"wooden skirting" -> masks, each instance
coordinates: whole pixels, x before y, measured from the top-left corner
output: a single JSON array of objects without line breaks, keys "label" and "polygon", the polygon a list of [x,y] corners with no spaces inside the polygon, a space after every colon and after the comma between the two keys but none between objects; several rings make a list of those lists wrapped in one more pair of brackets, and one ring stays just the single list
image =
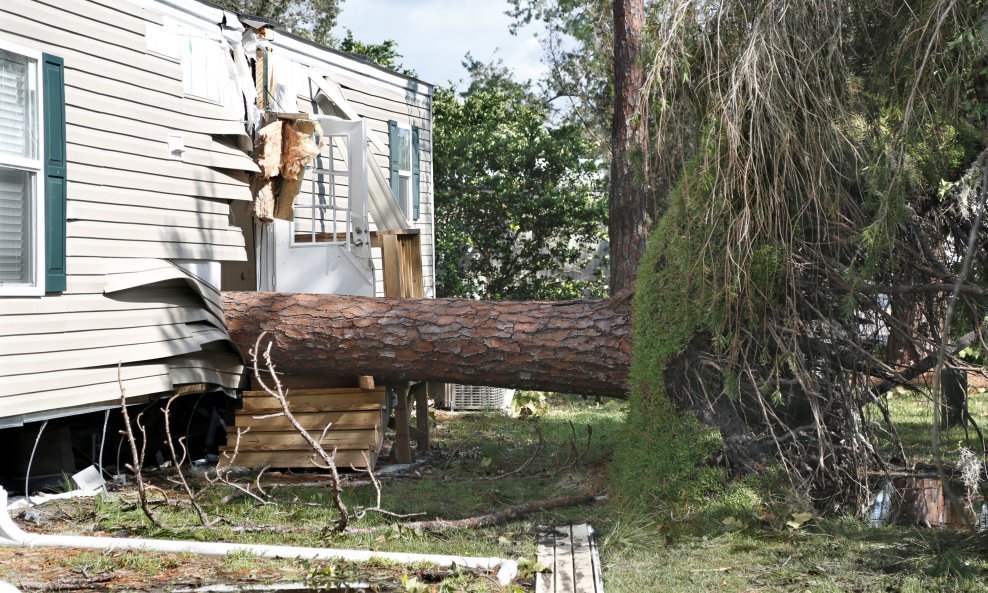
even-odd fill
[{"label": "wooden skirting", "polygon": [[[290,390],[287,397],[292,413],[307,432],[329,452],[336,446],[336,464],[339,469],[366,468],[368,459],[372,467],[375,463],[383,442],[382,412],[385,401],[385,388],[363,389],[356,387]],[[278,468],[312,469],[320,466],[313,459],[314,451],[283,414],[277,400],[263,391],[248,391],[243,393],[243,408],[236,412],[235,426],[228,428],[228,445],[222,449],[220,466],[229,464],[237,439],[237,431],[250,427],[248,432],[241,434],[235,465],[244,467],[259,468],[266,466]],[[332,426],[323,434],[327,425]]]}]

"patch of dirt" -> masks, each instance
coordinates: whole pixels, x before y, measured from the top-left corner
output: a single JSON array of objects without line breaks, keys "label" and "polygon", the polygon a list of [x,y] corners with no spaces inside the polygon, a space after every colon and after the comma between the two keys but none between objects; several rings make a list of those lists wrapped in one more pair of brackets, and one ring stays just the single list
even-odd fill
[{"label": "patch of dirt", "polygon": [[0,580],[5,580],[25,591],[106,590],[152,590],[179,587],[196,587],[213,584],[234,583],[265,583],[301,579],[307,574],[305,569],[300,563],[266,561],[254,559],[247,563],[183,554],[160,554],[147,552],[82,550],[47,548],[0,548]]}]

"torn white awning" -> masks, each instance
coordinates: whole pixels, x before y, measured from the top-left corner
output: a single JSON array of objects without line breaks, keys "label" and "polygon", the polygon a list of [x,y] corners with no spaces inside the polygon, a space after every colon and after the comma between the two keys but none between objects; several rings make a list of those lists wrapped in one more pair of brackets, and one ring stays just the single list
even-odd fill
[{"label": "torn white awning", "polygon": [[[371,152],[367,151],[366,156],[370,173],[368,177],[368,205],[371,216],[378,230],[402,230],[411,228],[392,192],[390,185],[382,173]],[[361,117],[345,98],[340,87],[323,75],[310,69],[310,79],[322,95],[340,110],[347,120],[362,121]],[[374,132],[369,132],[368,140],[379,152],[386,153],[387,148]]]}]

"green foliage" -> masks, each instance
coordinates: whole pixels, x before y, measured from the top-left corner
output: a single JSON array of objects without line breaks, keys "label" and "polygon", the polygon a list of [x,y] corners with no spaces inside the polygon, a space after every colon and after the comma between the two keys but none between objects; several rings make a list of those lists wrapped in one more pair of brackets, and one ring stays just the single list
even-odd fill
[{"label": "green foliage", "polygon": [[613,35],[612,2],[605,0],[509,0],[510,8],[507,14],[514,19],[512,31],[532,22],[541,22],[546,32],[542,40],[544,50],[543,61],[549,68],[549,74],[540,82],[543,95],[557,107],[559,117],[580,126],[597,147],[600,158],[608,160],[610,153],[610,131],[613,114]]},{"label": "green foliage", "polygon": [[279,29],[283,29],[317,43],[330,46],[334,43],[331,33],[341,9],[341,0],[213,0],[216,5],[230,11],[264,17],[273,20]]},{"label": "green foliage", "polygon": [[670,210],[650,236],[647,251],[640,262],[633,309],[633,356],[630,374],[630,407],[624,439],[615,456],[615,486],[619,499],[626,504],[638,504],[661,510],[660,515],[675,515],[705,507],[718,500],[724,505],[729,499],[727,474],[722,468],[709,466],[709,459],[722,446],[716,430],[702,426],[690,415],[680,415],[667,393],[665,373],[668,364],[682,352],[695,334],[705,332],[717,335],[722,318],[718,292],[709,288],[716,283],[697,255],[703,250],[704,235],[696,232],[696,223],[687,215],[694,210],[684,201],[688,195],[704,195],[702,186],[692,194],[684,186],[673,196]]},{"label": "green foliage", "polygon": [[337,49],[341,51],[366,57],[378,65],[407,76],[413,77],[417,76],[416,70],[405,68],[401,61],[402,55],[398,53],[397,42],[391,39],[386,40],[379,44],[365,43],[355,39],[352,30],[347,27],[345,36],[340,42]]},{"label": "green foliage", "polygon": [[590,144],[575,124],[552,125],[548,106],[523,84],[515,82],[503,68],[468,61],[472,76],[470,88],[458,97],[452,89],[438,88],[433,99],[437,246],[437,279],[439,296],[515,300],[572,298],[602,292],[602,284],[595,271],[582,273],[589,265],[601,269],[595,252],[603,236],[606,210],[600,165]]}]

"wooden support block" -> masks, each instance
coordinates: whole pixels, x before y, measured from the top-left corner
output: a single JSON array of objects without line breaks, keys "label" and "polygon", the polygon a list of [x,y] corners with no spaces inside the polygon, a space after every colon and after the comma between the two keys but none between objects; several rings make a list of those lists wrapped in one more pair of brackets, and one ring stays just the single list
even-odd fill
[{"label": "wooden support block", "polygon": [[[284,432],[248,432],[240,436],[239,447],[239,452],[256,451],[311,451],[310,444],[296,431],[286,431]],[[381,429],[375,429],[331,430],[323,434],[319,431],[309,431],[310,435],[324,448],[328,451],[335,447],[342,449],[356,449],[365,448],[378,450],[381,437]],[[228,433],[228,450],[232,449],[237,439],[236,430]]]},{"label": "wooden support block", "polygon": [[[323,395],[325,394],[293,393],[288,397],[289,407],[293,414],[338,411],[379,410],[384,403],[384,390],[376,391],[360,392],[350,391],[341,394]],[[245,393],[242,401],[243,407],[237,414],[261,415],[281,411],[281,406],[275,398],[267,396],[250,396]]]},{"label": "wooden support block", "polygon": [[419,384],[423,387],[415,392],[416,424],[416,440],[418,444],[418,450],[420,453],[427,452],[430,447],[429,425],[428,404],[428,392],[425,384]]},{"label": "wooden support block", "polygon": [[[376,410],[347,412],[324,412],[295,414],[296,418],[305,430],[314,431],[323,431],[327,425],[332,424],[332,429],[371,429],[379,426],[380,420],[380,413]],[[238,426],[250,426],[252,432],[263,431],[286,431],[294,428],[285,416],[256,417],[252,416],[238,416]]]},{"label": "wooden support block", "polygon": [[373,376],[358,376],[357,380],[358,382],[358,386],[362,389],[371,390],[375,389],[375,384]]},{"label": "wooden support block", "polygon": [[[262,452],[239,452],[234,461],[235,466],[260,468],[266,466],[274,468],[305,468],[316,469],[321,467],[312,462],[312,457],[315,453],[308,454],[298,451],[264,451]],[[341,469],[353,467],[366,469],[365,454],[369,459],[372,466],[376,461],[377,453],[361,449],[362,450],[338,450],[335,459],[337,467]],[[233,453],[226,453],[220,456],[219,468],[224,468],[228,466],[230,460],[225,456]]]},{"label": "wooden support block", "polygon": [[395,458],[398,463],[406,464],[411,462],[411,458],[409,436],[409,417],[408,400],[409,392],[408,385],[406,384],[397,388],[397,404],[395,410]]}]

